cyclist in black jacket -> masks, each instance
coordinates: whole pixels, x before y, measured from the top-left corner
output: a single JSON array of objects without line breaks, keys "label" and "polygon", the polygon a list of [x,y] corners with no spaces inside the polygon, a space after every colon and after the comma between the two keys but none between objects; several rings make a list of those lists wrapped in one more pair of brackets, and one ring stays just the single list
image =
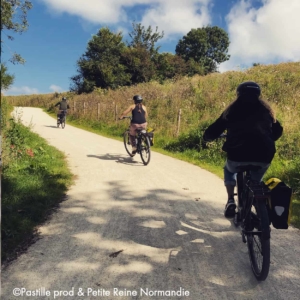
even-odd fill
[{"label": "cyclist in black jacket", "polygon": [[253,180],[261,181],[263,176],[267,170],[276,152],[275,141],[282,135],[283,129],[278,120],[276,120],[273,110],[266,102],[260,99],[261,90],[259,84],[249,81],[239,85],[237,89],[237,99],[230,104],[216,121],[207,128],[203,137],[205,141],[211,141],[219,137],[227,129],[227,137],[222,149],[227,152],[227,159],[224,168],[224,181],[228,195],[228,199],[224,213],[225,217],[231,218],[234,217],[236,206],[234,199],[234,188],[236,184],[236,175],[238,166],[250,164],[260,166],[260,170],[251,172]]},{"label": "cyclist in black jacket", "polygon": [[67,102],[67,98],[65,97],[64,97],[61,99],[63,100],[55,104],[55,107],[59,106],[59,110],[63,110],[66,111],[68,111],[66,110],[70,108]]},{"label": "cyclist in black jacket", "polygon": [[59,107],[59,111],[57,115],[58,118],[61,117],[62,112],[65,115],[63,115],[66,119],[67,109],[69,109],[70,108],[67,102],[67,98],[63,96],[62,101],[61,101],[55,104],[54,107],[60,106]]}]

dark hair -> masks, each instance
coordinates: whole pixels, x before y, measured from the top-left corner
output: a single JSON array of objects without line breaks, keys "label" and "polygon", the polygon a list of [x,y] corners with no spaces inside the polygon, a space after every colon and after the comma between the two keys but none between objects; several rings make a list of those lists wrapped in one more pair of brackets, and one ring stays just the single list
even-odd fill
[{"label": "dark hair", "polygon": [[138,95],[134,95],[136,96],[133,96],[133,100],[134,100],[136,106],[138,106],[138,112],[141,113],[142,104],[141,104],[143,100],[142,96]]},{"label": "dark hair", "polygon": [[241,119],[253,114],[258,113],[268,113],[271,117],[272,118],[274,123],[276,122],[275,114],[273,110],[269,104],[263,100],[261,99],[256,95],[242,94],[225,109],[223,113],[223,118],[227,120],[232,119],[237,119],[237,118]]}]

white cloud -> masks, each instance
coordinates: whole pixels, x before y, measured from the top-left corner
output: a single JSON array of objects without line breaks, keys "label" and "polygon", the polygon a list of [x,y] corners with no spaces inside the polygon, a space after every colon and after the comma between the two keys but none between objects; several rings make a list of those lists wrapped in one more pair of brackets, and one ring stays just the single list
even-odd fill
[{"label": "white cloud", "polygon": [[36,88],[31,88],[27,86],[18,87],[12,86],[12,87],[5,91],[4,92],[5,95],[17,95],[34,94],[39,94],[38,89]]},{"label": "white cloud", "polygon": [[48,88],[54,92],[59,92],[63,90],[61,87],[53,84]]},{"label": "white cloud", "polygon": [[173,34],[186,34],[192,28],[202,27],[210,23],[209,7],[213,0],[131,0],[90,0],[86,1],[78,0],[41,0],[53,11],[61,13],[65,12],[74,15],[78,16],[85,20],[95,24],[118,25],[123,22],[131,23],[132,21],[124,9],[132,7],[136,5],[144,5],[148,6],[143,16],[141,16],[141,23],[146,26],[158,26],[159,32],[164,31],[166,37]]},{"label": "white cloud", "polygon": [[197,28],[205,26],[209,24],[211,20],[209,12],[209,5],[211,1],[207,0],[199,1],[187,0],[183,2],[182,0],[174,0],[172,1],[159,1],[159,4],[147,10],[145,15],[143,16],[142,23],[146,25],[157,26],[159,30],[164,30],[166,37],[173,34],[181,34],[183,35],[190,31],[193,28]]},{"label": "white cloud", "polygon": [[262,6],[258,8],[254,8],[251,1],[241,0],[233,6],[226,18],[228,27],[228,31],[231,43],[229,47],[230,60],[224,63],[220,67],[220,71],[235,69],[237,65],[251,65],[256,62],[263,63],[274,63],[280,61],[296,61],[300,60],[300,40],[299,36],[300,28],[300,20],[299,16],[300,8],[300,0],[290,0],[286,1],[280,0],[262,0]]}]

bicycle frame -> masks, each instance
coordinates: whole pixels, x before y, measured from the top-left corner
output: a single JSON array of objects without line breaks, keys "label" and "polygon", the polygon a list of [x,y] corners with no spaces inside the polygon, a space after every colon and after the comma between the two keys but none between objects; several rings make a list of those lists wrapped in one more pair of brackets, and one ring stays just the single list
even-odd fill
[{"label": "bicycle frame", "polygon": [[238,198],[238,213],[240,218],[239,222],[234,222],[242,227],[243,242],[245,234],[259,235],[263,233],[262,231],[247,230],[247,227],[251,212],[251,207],[259,201],[267,201],[268,197],[268,194],[261,186],[253,184],[253,182],[251,179],[251,172],[252,171],[248,170],[243,172],[239,172],[237,176],[241,176],[242,174],[243,182],[242,191],[240,196]]},{"label": "bicycle frame", "polygon": [[[267,205],[267,201],[269,198],[269,191],[265,189],[264,185],[260,182],[257,182],[251,179],[251,171],[257,170],[261,167],[253,165],[249,165],[245,166],[240,166],[237,175],[237,194],[238,198],[237,205],[237,211],[233,221],[236,226],[240,226],[241,228],[242,241],[247,244],[249,257],[253,273],[257,280],[262,281],[266,279],[269,273],[270,261],[270,223]],[[221,137],[228,137],[224,133]]]}]

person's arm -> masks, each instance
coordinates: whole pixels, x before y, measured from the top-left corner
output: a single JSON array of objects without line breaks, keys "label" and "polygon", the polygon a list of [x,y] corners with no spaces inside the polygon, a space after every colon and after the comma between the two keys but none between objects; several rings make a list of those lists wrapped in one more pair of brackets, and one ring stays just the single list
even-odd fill
[{"label": "person's arm", "polygon": [[60,102],[58,102],[58,103],[53,106],[55,107],[57,106],[60,105]]},{"label": "person's arm", "polygon": [[121,119],[129,113],[131,112],[134,107],[134,105],[132,105],[126,109],[120,116],[119,119]]},{"label": "person's arm", "polygon": [[227,128],[227,122],[223,117],[223,115],[221,115],[218,119],[205,130],[203,137],[204,141],[208,142],[218,138]]},{"label": "person's arm", "polygon": [[70,107],[68,103],[67,105],[67,109],[70,109]]},{"label": "person's arm", "polygon": [[272,137],[274,141],[278,140],[281,136],[283,132],[283,128],[277,119],[275,123],[272,123]]}]

